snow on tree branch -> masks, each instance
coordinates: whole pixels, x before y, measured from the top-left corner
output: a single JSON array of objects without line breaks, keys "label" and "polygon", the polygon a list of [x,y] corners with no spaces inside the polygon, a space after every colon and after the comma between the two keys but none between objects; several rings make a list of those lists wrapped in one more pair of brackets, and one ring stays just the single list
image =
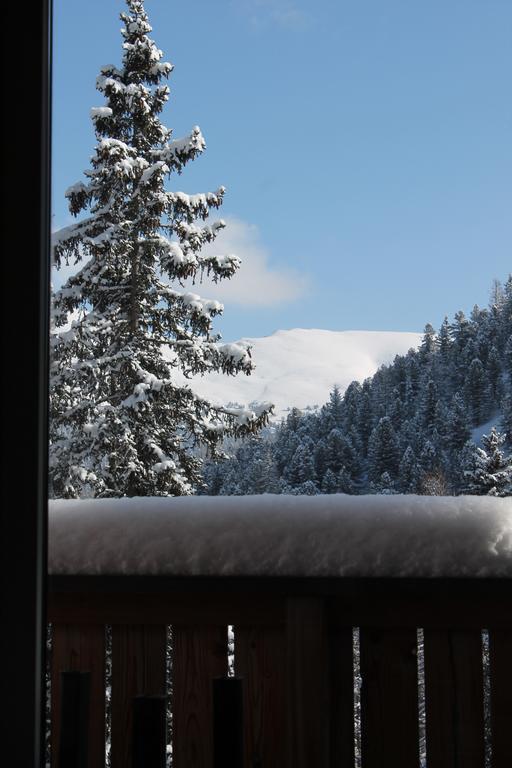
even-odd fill
[{"label": "snow on tree branch", "polygon": [[[182,289],[184,279],[198,280],[205,271],[218,280],[233,277],[241,262],[234,254],[201,258],[201,246],[212,241],[226,224],[222,221],[198,225],[223,203],[224,186],[213,192],[191,194],[166,188],[169,179],[206,149],[204,137],[196,125],[187,137],[176,139],[158,117],[170,94],[164,82],[173,69],[149,35],[151,29],[142,0],[127,0],[127,11],[122,14],[122,65],[104,65],[95,83],[106,102],[90,110],[97,141],[86,177],[65,190],[71,214],[84,218],[52,235],[54,266],[71,263],[83,265],[53,296],[52,317],[50,407],[50,483],[53,497],[169,496],[193,493],[200,480],[201,461],[195,446],[202,446],[214,457],[224,436],[255,432],[268,421],[269,408],[237,413],[214,405],[193,394],[193,376],[209,371],[249,374],[253,368],[249,349],[236,345],[223,345],[212,329],[213,319],[224,311],[222,303]],[[177,373],[189,380],[192,386],[179,385]]]}]

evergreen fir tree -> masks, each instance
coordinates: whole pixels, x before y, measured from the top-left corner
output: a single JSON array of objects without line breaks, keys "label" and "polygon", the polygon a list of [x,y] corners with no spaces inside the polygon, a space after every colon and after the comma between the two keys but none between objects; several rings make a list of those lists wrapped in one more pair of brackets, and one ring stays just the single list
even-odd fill
[{"label": "evergreen fir tree", "polygon": [[295,452],[291,460],[289,465],[284,472],[284,476],[291,486],[297,487],[309,480],[313,482],[316,480],[316,476],[312,454],[309,445],[300,443]]},{"label": "evergreen fir tree", "polygon": [[505,437],[505,444],[512,449],[512,394],[505,396],[502,401],[502,418],[501,423]]},{"label": "evergreen fir tree", "polygon": [[252,494],[275,493],[279,493],[279,480],[273,458],[270,442],[259,442],[253,451],[250,462],[241,465],[241,473],[245,479],[247,484],[247,493]]},{"label": "evergreen fir tree", "polygon": [[469,421],[466,406],[463,399],[458,392],[452,397],[447,419],[446,441],[448,446],[453,452],[457,452],[461,450],[470,437]]},{"label": "evergreen fir tree", "polygon": [[420,469],[412,447],[409,445],[406,449],[400,462],[398,477],[398,485],[401,492],[407,494],[418,492],[418,488],[420,476]]},{"label": "evergreen fir tree", "polygon": [[300,486],[296,487],[293,492],[297,495],[308,495],[310,496],[318,494],[318,489],[315,483],[311,480],[306,480],[308,481],[303,482]]},{"label": "evergreen fir tree", "polygon": [[338,488],[338,484],[336,476],[331,469],[327,469],[323,478],[321,485],[321,492],[324,494],[332,494],[337,492]]},{"label": "evergreen fir tree", "polygon": [[379,420],[377,425],[372,432],[369,443],[368,458],[368,472],[370,480],[378,483],[384,473],[389,474],[391,478],[395,478],[397,475],[399,460],[399,445],[395,431],[389,417],[384,417]]},{"label": "evergreen fir tree", "polygon": [[341,427],[343,419],[343,407],[344,399],[341,393],[339,386],[335,384],[329,395],[329,400],[326,406],[327,409],[332,418],[335,427]]},{"label": "evergreen fir tree", "polygon": [[350,439],[339,429],[335,428],[330,432],[326,441],[328,460],[328,466],[333,472],[337,473],[343,465],[345,466],[352,476],[358,472],[358,462],[356,453]]},{"label": "evergreen fir tree", "polygon": [[[173,70],[149,36],[151,29],[142,0],[127,0],[128,11],[122,14],[123,58],[121,67],[103,66],[96,83],[106,102],[91,112],[97,140],[87,180],[73,185],[66,193],[73,216],[87,210],[88,216],[57,233],[54,244],[55,264],[82,262],[82,268],[54,295],[50,395],[50,483],[54,497],[99,496],[189,495],[199,483],[201,460],[192,450],[196,444],[205,446],[214,454],[223,435],[239,435],[257,430],[267,420],[267,409],[255,412],[215,407],[175,380],[174,371],[180,369],[186,376],[218,370],[231,374],[252,372],[249,350],[239,345],[219,344],[220,337],[212,332],[212,320],[223,311],[220,303],[181,289],[181,280],[211,274],[215,281],[233,276],[240,264],[236,256],[200,257],[201,246],[213,240],[225,223],[198,224],[223,203],[224,190],[191,195],[166,189],[165,180],[205,150],[204,138],[196,126],[185,139],[171,140],[171,131],[158,119],[170,92],[162,81]],[[71,327],[65,327],[71,314]]]},{"label": "evergreen fir tree", "polygon": [[372,487],[374,491],[380,494],[385,495],[395,494],[396,492],[395,484],[392,478],[388,472],[383,472],[379,479],[373,482]]},{"label": "evergreen fir tree", "polygon": [[435,426],[438,401],[437,387],[435,383],[432,379],[429,379],[424,391],[420,407],[420,413],[422,425],[426,431],[431,433]]},{"label": "evergreen fir tree", "polygon": [[[341,414],[341,422],[336,421],[336,426],[344,428],[345,432],[349,432],[352,426],[356,425],[358,417],[358,408],[361,395],[361,386],[359,382],[353,381],[348,386],[340,403],[339,411]],[[339,395],[339,388],[335,387],[336,390]],[[331,404],[331,411],[333,407]]]},{"label": "evergreen fir tree", "polygon": [[508,339],[505,346],[504,356],[505,362],[505,370],[509,378],[509,382],[512,382],[512,334]]},{"label": "evergreen fir tree", "polygon": [[451,334],[449,321],[447,315],[445,317],[439,331],[438,338],[438,351],[444,363],[447,364],[449,359],[451,344]]},{"label": "evergreen fir tree", "polygon": [[489,395],[487,378],[482,363],[478,358],[474,358],[471,362],[467,371],[466,381],[464,389],[466,402],[467,402],[471,419],[473,425],[476,426],[484,422],[488,414],[488,399]]},{"label": "evergreen fir tree", "polygon": [[354,493],[354,484],[350,474],[346,467],[342,466],[337,476],[337,492],[350,495]]},{"label": "evergreen fir tree", "polygon": [[419,458],[419,463],[423,471],[429,474],[435,472],[439,466],[439,460],[437,451],[435,445],[432,441],[427,439],[424,443]]},{"label": "evergreen fir tree", "polygon": [[405,414],[405,410],[404,405],[400,397],[398,387],[394,387],[392,399],[389,411],[389,416],[396,431],[400,430]]},{"label": "evergreen fir tree", "polygon": [[493,427],[490,433],[482,437],[482,448],[476,447],[464,469],[464,474],[466,482],[465,492],[470,494],[498,496],[507,496],[512,495],[512,455],[505,455],[501,449],[505,440],[504,436]]},{"label": "evergreen fir tree", "polygon": [[422,364],[431,364],[437,348],[438,342],[436,336],[435,330],[431,324],[428,323],[425,325],[423,338],[420,346],[419,355]]},{"label": "evergreen fir tree", "polygon": [[499,405],[502,394],[502,390],[501,371],[502,369],[500,356],[496,347],[492,346],[489,353],[486,366],[489,385],[490,398],[493,409]]},{"label": "evergreen fir tree", "polygon": [[321,480],[329,470],[328,468],[329,454],[326,443],[323,439],[320,439],[316,445],[314,451],[314,465],[317,478],[321,481]]},{"label": "evergreen fir tree", "polygon": [[367,391],[363,391],[360,401],[358,411],[358,419],[357,423],[358,427],[358,434],[359,434],[362,446],[362,452],[363,458],[367,456],[368,442],[373,426],[373,417],[370,396]]}]

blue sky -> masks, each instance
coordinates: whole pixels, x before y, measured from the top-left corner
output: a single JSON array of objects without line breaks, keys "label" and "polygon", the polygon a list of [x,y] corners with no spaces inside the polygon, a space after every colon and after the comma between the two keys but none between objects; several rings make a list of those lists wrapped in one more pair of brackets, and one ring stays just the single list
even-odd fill
[{"label": "blue sky", "polygon": [[[226,339],[270,334],[278,328],[313,327],[337,330],[421,330],[427,321],[438,326],[445,314],[487,303],[492,278],[504,280],[512,268],[512,46],[512,3],[508,0],[262,0],[146,0],[155,41],[175,67],[170,79],[171,98],[162,117],[178,138],[198,123],[207,141],[206,152],[169,183],[174,188],[193,193],[227,186],[225,203],[219,214],[229,222],[217,251],[236,252],[244,261],[239,274],[225,287],[204,286],[197,291],[225,302],[225,316],[216,325]],[[103,103],[94,86],[100,65],[121,61],[120,12],[125,6],[121,0],[54,0],[53,227],[70,222],[63,191],[84,176],[95,143],[88,110]]]}]

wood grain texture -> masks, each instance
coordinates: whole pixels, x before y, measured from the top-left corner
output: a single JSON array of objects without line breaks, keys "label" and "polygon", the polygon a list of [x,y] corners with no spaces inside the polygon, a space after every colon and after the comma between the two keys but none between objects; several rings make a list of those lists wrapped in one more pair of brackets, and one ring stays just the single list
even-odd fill
[{"label": "wood grain texture", "polygon": [[362,681],[361,696],[361,722],[362,762],[363,768],[413,768],[419,765],[418,702],[417,679],[417,649],[416,630],[406,629],[360,629],[360,664]]},{"label": "wood grain texture", "polygon": [[492,768],[509,768],[512,761],[512,731],[511,727],[512,719],[512,632],[504,630],[489,630],[491,693],[491,722],[492,744]]},{"label": "wood grain texture", "polygon": [[101,625],[85,625],[75,626],[67,624],[54,624],[52,629],[51,694],[52,768],[59,768],[58,747],[60,735],[61,689],[61,671],[81,671],[90,673],[90,703],[88,737],[89,745],[89,768],[97,768],[104,765],[105,755],[105,628]]},{"label": "wood grain texture", "polygon": [[173,659],[173,756],[174,768],[213,768],[213,678],[227,676],[227,626],[207,626],[193,628],[173,627],[174,650]]},{"label": "wood grain texture", "polygon": [[328,599],[329,623],[342,627],[444,627],[474,628],[491,627],[512,629],[512,579],[440,579],[436,578],[396,579],[297,577],[218,577],[126,576],[49,576],[48,610],[49,621],[65,623],[101,623],[108,624],[149,623],[197,626],[232,624],[252,626],[284,626],[286,619],[286,601],[288,597],[323,597]]},{"label": "wood grain texture", "polygon": [[287,764],[289,768],[327,768],[329,764],[329,659],[325,607],[325,601],[321,598],[298,597],[289,599],[287,606]]},{"label": "wood grain texture", "polygon": [[135,696],[156,696],[165,694],[165,660],[166,626],[150,625],[112,625],[112,687],[111,708],[112,768],[131,768],[133,731],[133,700]]},{"label": "wood grain texture", "polygon": [[425,685],[427,757],[429,765],[435,768],[484,768],[483,676],[481,630],[439,630],[425,629],[424,635]]},{"label": "wood grain texture", "polygon": [[248,768],[282,768],[285,760],[286,725],[286,690],[286,636],[283,628],[261,628],[257,629],[237,626],[235,630],[235,673],[243,679],[244,699],[244,765]]}]

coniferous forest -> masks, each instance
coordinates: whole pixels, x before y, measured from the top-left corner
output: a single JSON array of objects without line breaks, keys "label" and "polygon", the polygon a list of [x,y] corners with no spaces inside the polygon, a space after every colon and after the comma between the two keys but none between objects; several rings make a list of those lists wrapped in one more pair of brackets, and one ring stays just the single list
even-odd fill
[{"label": "coniferous forest", "polygon": [[53,294],[51,317],[49,495],[58,498],[192,495],[367,493],[512,495],[512,274],[503,285],[495,280],[488,308],[475,307],[468,318],[461,310],[437,330],[427,323],[420,347],[397,357],[363,382],[353,381],[343,393],[335,383],[325,406],[301,412],[292,408],[280,425],[269,424],[268,404],[252,404],[248,410],[233,404],[218,406],[193,391],[194,378],[209,372],[250,374],[255,365],[245,344],[224,344],[212,326],[223,310],[221,302],[188,291],[184,281],[210,276],[215,283],[235,276],[241,261],[236,255],[206,255],[200,252],[226,225],[210,217],[223,204],[224,186],[214,192],[190,194],[166,188],[166,180],[204,152],[205,141],[197,125],[186,137],[177,140],[159,118],[170,93],[165,81],[174,69],[154,42],[143,0],[127,0],[127,11],[122,14],[122,64],[102,66],[96,84],[104,103],[90,111],[97,142],[84,180],[73,184],[66,192],[70,213],[79,220],[53,234],[54,267],[74,265],[77,270]]},{"label": "coniferous forest", "polygon": [[213,495],[238,495],[268,493],[312,494],[327,493],[393,493],[435,495],[469,494],[507,496],[512,493],[512,274],[503,286],[495,280],[488,308],[474,307],[469,317],[459,310],[450,322],[446,316],[438,332],[427,323],[420,347],[394,359],[362,383],[353,381],[343,394],[334,384],[327,403],[313,413],[291,409],[278,426],[267,428],[260,436],[232,443],[223,462],[206,461],[204,468],[202,493]]}]

